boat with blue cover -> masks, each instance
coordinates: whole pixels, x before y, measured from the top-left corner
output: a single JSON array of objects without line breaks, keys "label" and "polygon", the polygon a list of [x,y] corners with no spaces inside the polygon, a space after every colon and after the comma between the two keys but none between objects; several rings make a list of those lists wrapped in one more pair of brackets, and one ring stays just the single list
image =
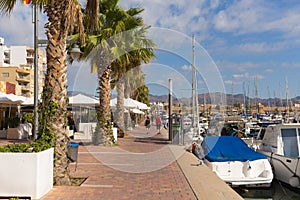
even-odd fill
[{"label": "boat with blue cover", "polygon": [[266,156],[253,150],[241,139],[237,137],[231,136],[206,136],[202,142],[199,157],[202,158],[205,164],[223,180],[227,183],[233,186],[239,186],[241,185],[249,187],[269,187],[273,179],[273,174],[271,166]]}]

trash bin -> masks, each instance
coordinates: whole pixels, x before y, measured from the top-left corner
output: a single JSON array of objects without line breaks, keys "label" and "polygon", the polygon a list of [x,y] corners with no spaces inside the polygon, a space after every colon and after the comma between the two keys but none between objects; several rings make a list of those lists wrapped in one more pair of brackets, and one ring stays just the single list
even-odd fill
[{"label": "trash bin", "polygon": [[179,144],[179,140],[180,130],[180,125],[178,124],[174,124],[172,125],[173,137],[173,144]]},{"label": "trash bin", "polygon": [[172,116],[172,136],[173,134],[172,143],[175,144],[179,144],[179,137],[181,129],[181,125],[180,121],[181,123],[180,119],[181,119],[179,114],[175,114],[175,112]]},{"label": "trash bin", "polygon": [[68,153],[67,153],[69,158],[71,161],[72,162],[77,162],[78,156],[78,152],[79,144],[75,142],[70,142],[68,145]]}]

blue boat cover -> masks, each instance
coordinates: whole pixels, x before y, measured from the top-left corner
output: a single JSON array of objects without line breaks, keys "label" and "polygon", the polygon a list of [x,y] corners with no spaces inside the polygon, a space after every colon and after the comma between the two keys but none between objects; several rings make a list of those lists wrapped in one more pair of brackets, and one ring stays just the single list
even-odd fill
[{"label": "blue boat cover", "polygon": [[205,158],[206,159],[211,162],[216,162],[237,161],[241,161],[243,162],[248,160],[251,161],[261,159],[266,159],[267,157],[262,154],[259,153],[248,147],[246,143],[241,139],[237,137],[231,136],[207,136],[201,144],[204,152]]}]

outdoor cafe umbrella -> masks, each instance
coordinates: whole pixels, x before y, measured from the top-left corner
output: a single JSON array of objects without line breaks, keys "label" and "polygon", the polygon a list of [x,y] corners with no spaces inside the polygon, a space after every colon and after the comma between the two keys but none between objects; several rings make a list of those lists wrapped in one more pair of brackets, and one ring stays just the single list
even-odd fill
[{"label": "outdoor cafe umbrella", "polygon": [[[138,108],[138,105],[135,100],[134,100],[130,98],[124,98],[124,107],[127,108]],[[110,106],[112,107],[116,107],[117,103],[117,98],[113,98],[115,99],[111,99],[110,102]]]},{"label": "outdoor cafe umbrella", "polygon": [[[69,106],[74,107],[79,107],[79,121],[81,124],[82,116],[82,107],[85,110],[87,110],[88,114],[87,116],[90,116],[90,108],[93,108],[99,105],[99,99],[96,98],[91,96],[79,93],[79,94],[72,96],[69,97]],[[88,120],[89,122],[89,117]]]},{"label": "outdoor cafe umbrella", "polygon": [[14,105],[19,105],[23,102],[24,102],[26,98],[21,96],[13,95],[15,94],[10,94],[0,93],[0,104],[4,105],[5,104],[9,105],[9,118],[11,115],[11,106]]},{"label": "outdoor cafe umbrella", "polygon": [[0,103],[3,104],[18,105],[19,105],[23,102],[24,102],[26,98],[21,96],[13,95],[15,94],[10,94],[0,93]]},{"label": "outdoor cafe umbrella", "polygon": [[137,108],[133,108],[132,110],[131,108],[131,112],[135,113],[136,114],[146,114],[144,112]]}]

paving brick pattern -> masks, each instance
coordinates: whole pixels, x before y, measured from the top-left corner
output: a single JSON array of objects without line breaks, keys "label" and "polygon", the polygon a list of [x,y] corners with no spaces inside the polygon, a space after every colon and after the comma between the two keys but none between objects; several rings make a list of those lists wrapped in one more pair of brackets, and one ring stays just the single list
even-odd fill
[{"label": "paving brick pattern", "polygon": [[[134,200],[138,199],[147,200],[192,200],[197,199],[173,155],[166,147],[165,134],[156,135],[156,131],[153,127],[148,134],[143,126],[135,129],[123,138],[118,138],[118,142],[119,146],[115,147],[107,147],[87,145],[80,145],[79,150],[78,161],[76,171],[75,170],[76,165],[73,162],[70,167],[71,173],[73,177],[87,177],[86,181],[80,186],[56,186],[41,199],[46,200],[76,200],[91,199],[96,200],[101,199],[105,200],[126,199]],[[139,173],[143,168],[147,168],[149,164],[157,170],[146,170],[146,172]],[[160,162],[167,161],[164,167],[160,167]],[[107,159],[110,165],[103,162],[103,159]],[[125,170],[132,170],[138,170],[133,173]],[[151,156],[146,156],[153,152],[155,153]],[[136,154],[142,156],[137,158]],[[158,166],[156,169],[156,163]]]}]

